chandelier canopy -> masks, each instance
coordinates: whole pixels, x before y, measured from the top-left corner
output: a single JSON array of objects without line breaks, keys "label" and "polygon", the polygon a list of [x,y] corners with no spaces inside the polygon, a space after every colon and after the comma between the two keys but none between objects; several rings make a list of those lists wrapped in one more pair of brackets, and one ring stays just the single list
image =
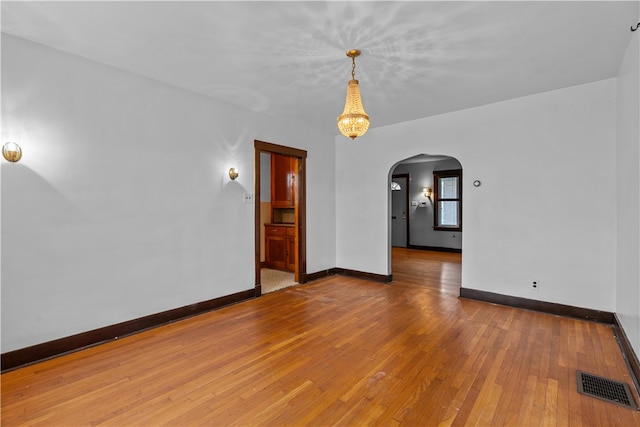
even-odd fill
[{"label": "chandelier canopy", "polygon": [[369,117],[364,110],[359,89],[359,82],[355,78],[355,58],[361,54],[361,50],[353,50],[346,51],[346,55],[352,59],[352,78],[348,83],[346,100],[343,112],[337,119],[337,124],[341,134],[352,139],[364,135],[367,131],[370,124]]}]

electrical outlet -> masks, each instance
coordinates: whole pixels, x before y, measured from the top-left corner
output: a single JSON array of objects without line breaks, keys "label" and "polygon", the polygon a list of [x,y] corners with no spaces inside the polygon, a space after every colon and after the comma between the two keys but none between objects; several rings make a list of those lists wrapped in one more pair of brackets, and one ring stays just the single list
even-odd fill
[{"label": "electrical outlet", "polygon": [[244,193],[243,198],[245,204],[249,204],[254,203],[254,198],[253,193]]},{"label": "electrical outlet", "polygon": [[540,286],[540,281],[536,281],[538,280],[532,282],[532,289],[535,290],[539,290]]}]

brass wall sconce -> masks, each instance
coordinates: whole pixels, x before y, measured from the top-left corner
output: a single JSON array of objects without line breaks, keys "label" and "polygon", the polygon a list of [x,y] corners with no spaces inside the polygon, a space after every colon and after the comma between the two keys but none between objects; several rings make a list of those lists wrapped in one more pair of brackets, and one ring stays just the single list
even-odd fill
[{"label": "brass wall sconce", "polygon": [[2,151],[3,157],[10,162],[18,162],[22,156],[22,152],[21,148],[17,143],[13,142],[8,142],[3,146]]},{"label": "brass wall sconce", "polygon": [[239,174],[235,168],[233,166],[231,169],[230,167],[228,174],[229,172],[229,177],[231,180],[235,180],[239,175]]},{"label": "brass wall sconce", "polygon": [[433,191],[431,187],[424,187],[423,190],[425,197],[431,199],[432,193]]}]

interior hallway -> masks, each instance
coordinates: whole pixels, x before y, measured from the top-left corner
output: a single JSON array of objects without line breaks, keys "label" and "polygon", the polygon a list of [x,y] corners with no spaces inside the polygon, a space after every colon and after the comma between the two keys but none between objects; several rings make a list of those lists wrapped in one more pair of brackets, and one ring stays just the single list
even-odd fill
[{"label": "interior hallway", "polygon": [[348,277],[334,276],[270,293],[261,297],[2,375],[2,425],[280,425],[519,425],[640,425],[640,413],[576,393],[576,369],[632,383],[610,326],[457,298],[454,292],[460,278],[460,255],[394,249],[394,283],[387,285]]}]

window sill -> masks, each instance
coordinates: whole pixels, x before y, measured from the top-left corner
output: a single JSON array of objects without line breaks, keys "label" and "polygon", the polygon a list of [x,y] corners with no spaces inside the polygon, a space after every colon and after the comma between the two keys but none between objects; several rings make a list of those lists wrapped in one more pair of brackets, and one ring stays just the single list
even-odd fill
[{"label": "window sill", "polygon": [[461,226],[434,226],[433,229],[437,231],[454,231],[461,232],[462,230]]}]

